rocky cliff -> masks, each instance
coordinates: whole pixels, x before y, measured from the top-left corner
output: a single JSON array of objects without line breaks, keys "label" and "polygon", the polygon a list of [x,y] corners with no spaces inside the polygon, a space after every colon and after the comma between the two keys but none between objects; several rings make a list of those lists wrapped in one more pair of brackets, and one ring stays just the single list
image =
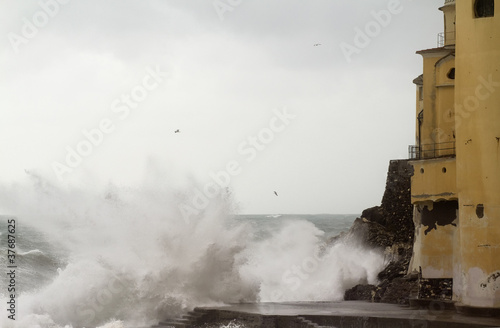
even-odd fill
[{"label": "rocky cliff", "polygon": [[356,219],[351,228],[344,237],[357,239],[367,247],[383,249],[388,263],[385,269],[378,274],[379,285],[358,285],[346,291],[344,299],[349,300],[366,300],[391,303],[408,304],[410,295],[418,292],[417,279],[419,275],[413,274],[409,275],[407,271],[412,254],[414,233],[413,212],[413,207],[411,203],[410,186],[410,180],[413,173],[413,167],[405,160],[392,160],[389,165],[385,192],[380,206],[373,207],[363,211],[361,217]]}]

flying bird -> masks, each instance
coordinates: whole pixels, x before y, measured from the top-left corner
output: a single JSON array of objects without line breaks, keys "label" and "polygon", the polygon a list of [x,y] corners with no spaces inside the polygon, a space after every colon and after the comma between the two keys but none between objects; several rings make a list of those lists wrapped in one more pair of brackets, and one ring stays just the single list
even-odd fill
[{"label": "flying bird", "polygon": [[276,191],[275,190],[274,193],[277,197],[278,195]]},{"label": "flying bird", "polygon": [[320,46],[322,44],[318,43],[316,44],[312,45],[314,46]]},{"label": "flying bird", "polygon": [[173,132],[175,133],[180,133],[180,130],[178,129]]}]

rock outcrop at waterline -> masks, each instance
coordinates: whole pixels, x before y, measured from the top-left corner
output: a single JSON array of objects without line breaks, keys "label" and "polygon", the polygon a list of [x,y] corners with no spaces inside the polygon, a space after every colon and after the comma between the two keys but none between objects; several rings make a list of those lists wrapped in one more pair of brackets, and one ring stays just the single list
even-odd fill
[{"label": "rock outcrop at waterline", "polygon": [[346,291],[344,296],[345,300],[366,300],[377,302],[408,304],[410,295],[418,291],[418,275],[408,274],[407,270],[412,256],[414,231],[413,214],[413,207],[411,203],[410,180],[413,173],[413,167],[405,160],[392,160],[389,165],[385,192],[380,206],[373,207],[363,211],[361,217],[356,219],[348,232],[340,238],[354,239],[371,248],[378,248],[383,249],[388,263],[383,271],[378,274],[379,285],[358,285]]}]

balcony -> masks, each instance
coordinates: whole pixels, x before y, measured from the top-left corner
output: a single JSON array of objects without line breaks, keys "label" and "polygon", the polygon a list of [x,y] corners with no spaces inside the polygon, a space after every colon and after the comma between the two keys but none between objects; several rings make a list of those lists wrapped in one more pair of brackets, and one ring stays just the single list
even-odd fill
[{"label": "balcony", "polygon": [[438,33],[437,40],[437,47],[443,47],[446,45],[455,45],[456,37],[455,31],[451,31],[447,32],[444,32]]},{"label": "balcony", "polygon": [[415,160],[424,159],[428,159],[444,157],[456,157],[456,152],[455,141],[451,142],[446,142],[440,143],[426,144],[418,146],[410,145],[409,148],[409,159]]}]

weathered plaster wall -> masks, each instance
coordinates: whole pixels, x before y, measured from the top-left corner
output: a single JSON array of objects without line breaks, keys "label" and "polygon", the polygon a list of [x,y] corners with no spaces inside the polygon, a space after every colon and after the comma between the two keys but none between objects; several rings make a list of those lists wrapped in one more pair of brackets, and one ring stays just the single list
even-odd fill
[{"label": "weathered plaster wall", "polygon": [[457,154],[457,187],[460,201],[459,216],[460,243],[459,247],[460,255],[455,268],[454,292],[459,303],[466,306],[500,308],[500,283],[498,279],[500,268],[500,2],[496,1],[494,17],[475,18],[474,0],[461,0],[456,3],[457,16],[456,80],[455,87]]},{"label": "weathered plaster wall", "polygon": [[[451,142],[455,141],[454,100],[454,80],[448,77],[448,74],[455,65],[454,49],[438,49],[421,50],[418,52],[423,58],[423,121],[420,130],[420,144],[422,151],[422,157],[426,158],[444,155],[448,153],[439,151],[435,154],[432,150],[432,145],[436,143]],[[420,106],[417,106],[417,112],[419,112]]]},{"label": "weathered plaster wall", "polygon": [[456,185],[456,163],[455,158],[440,158],[427,160],[413,161],[409,162],[414,166],[414,174],[411,179],[411,200],[413,204],[421,202],[457,199],[458,195]]},{"label": "weathered plaster wall", "polygon": [[456,243],[456,237],[458,218],[457,208],[458,204],[455,200],[435,203],[431,202],[414,206],[415,242],[413,249],[413,254],[409,269],[410,272],[421,272],[423,278],[427,279],[446,278],[452,278]]}]

